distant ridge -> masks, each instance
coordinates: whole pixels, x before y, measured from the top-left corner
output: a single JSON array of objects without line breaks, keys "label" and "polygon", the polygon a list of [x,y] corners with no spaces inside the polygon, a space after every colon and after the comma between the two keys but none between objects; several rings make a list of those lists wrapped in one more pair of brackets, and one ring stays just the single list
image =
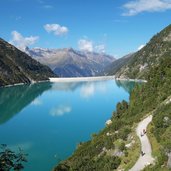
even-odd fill
[{"label": "distant ridge", "polygon": [[136,53],[131,53],[123,57],[118,59],[113,62],[108,66],[104,69],[103,73],[105,74],[103,75],[115,75],[120,69],[121,68],[125,65],[132,59],[135,54]]},{"label": "distant ridge", "polygon": [[78,51],[71,48],[57,49],[52,49],[34,48],[32,49],[26,48],[25,52],[41,63],[44,64],[48,65],[53,71],[61,77],[81,77],[96,76],[100,74],[103,69],[112,63],[115,59],[113,56],[107,55],[103,53],[90,52],[84,51]]}]

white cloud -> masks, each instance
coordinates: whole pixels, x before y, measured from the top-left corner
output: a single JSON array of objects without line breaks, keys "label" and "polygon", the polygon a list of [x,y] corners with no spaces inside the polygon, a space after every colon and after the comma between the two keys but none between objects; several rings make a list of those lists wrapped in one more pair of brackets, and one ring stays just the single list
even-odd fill
[{"label": "white cloud", "polygon": [[9,43],[13,44],[15,46],[21,50],[22,50],[24,51],[26,47],[34,44],[38,41],[39,37],[37,36],[23,37],[20,33],[16,31],[12,31],[12,38]]},{"label": "white cloud", "polygon": [[66,35],[68,32],[69,31],[67,27],[63,26],[61,26],[58,24],[46,24],[45,26],[44,24],[44,28],[48,33],[52,33],[51,32],[55,34],[53,35],[59,36]]},{"label": "white cloud", "polygon": [[171,0],[133,0],[127,3],[123,6],[127,11],[128,12],[123,13],[123,16],[133,16],[143,12],[158,12],[165,11],[171,9]]},{"label": "white cloud", "polygon": [[78,42],[78,46],[79,50],[84,51],[93,52],[94,51],[100,53],[105,53],[105,44],[94,44],[93,41],[89,40],[85,38],[84,39],[80,39]]},{"label": "white cloud", "polygon": [[138,48],[138,50],[140,50],[146,45],[140,45]]},{"label": "white cloud", "polygon": [[92,52],[93,50],[93,42],[89,40],[84,39],[80,39],[78,42],[78,46],[81,51],[87,51]]},{"label": "white cloud", "polygon": [[105,45],[104,44],[100,44],[95,46],[95,51],[101,53],[105,53]]},{"label": "white cloud", "polygon": [[47,3],[43,0],[37,0],[38,3],[42,5],[40,6],[45,9],[52,9],[54,7],[52,5],[46,4]]},{"label": "white cloud", "polygon": [[53,116],[62,116],[66,113],[70,113],[72,109],[70,106],[66,105],[59,105],[61,106],[56,106],[58,107],[54,108],[50,111],[50,115]]}]

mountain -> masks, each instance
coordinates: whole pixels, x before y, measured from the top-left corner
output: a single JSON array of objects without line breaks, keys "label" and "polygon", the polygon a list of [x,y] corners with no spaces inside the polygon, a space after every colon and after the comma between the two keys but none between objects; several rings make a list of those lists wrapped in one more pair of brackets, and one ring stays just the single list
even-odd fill
[{"label": "mountain", "polygon": [[140,154],[141,145],[137,136],[135,133],[136,126],[146,117],[150,115],[154,115],[152,121],[146,129],[151,144],[153,157],[155,158],[154,164],[147,166],[143,171],[169,171],[171,168],[171,139],[170,141],[171,133],[171,96],[170,92],[171,88],[171,25],[170,25],[151,39],[149,43],[141,50],[134,55],[131,60],[118,71],[117,75],[121,77],[140,78],[145,78],[148,83],[137,84],[131,92],[129,103],[123,101],[117,104],[115,111],[112,113],[111,124],[107,126],[97,134],[93,134],[91,140],[84,143],[80,143],[74,153],[69,158],[64,161],[61,161],[54,169],[54,171],[62,171],[77,170],[81,171],[94,170],[129,170],[134,165]]},{"label": "mountain", "polygon": [[103,69],[114,61],[116,59],[112,56],[107,55],[103,53],[77,51],[71,48],[59,49],[48,49],[36,48],[32,49],[26,48],[25,52],[41,63],[44,64],[48,65],[53,71],[61,77],[73,77],[90,76],[94,76],[99,75]]},{"label": "mountain", "polygon": [[36,81],[48,80],[50,76],[51,77],[57,76],[51,71],[51,69],[50,68],[46,66],[41,64],[37,61],[33,59],[25,53],[16,48],[12,45],[8,43],[2,39],[0,39],[0,86],[3,86],[11,84],[22,83],[30,83]]},{"label": "mountain", "polygon": [[131,60],[130,60],[116,72],[116,76],[118,77],[127,78],[137,78],[146,79],[146,76],[152,67],[158,66],[160,59],[169,54],[171,54],[171,46],[170,48],[171,42],[171,25],[170,25],[167,27],[159,33],[154,36],[146,46],[136,53],[131,58]]},{"label": "mountain", "polygon": [[121,68],[127,64],[134,56],[134,53],[131,53],[123,57],[118,59],[113,62],[107,67],[105,68],[103,72],[105,76],[106,75],[115,75],[119,70]]}]

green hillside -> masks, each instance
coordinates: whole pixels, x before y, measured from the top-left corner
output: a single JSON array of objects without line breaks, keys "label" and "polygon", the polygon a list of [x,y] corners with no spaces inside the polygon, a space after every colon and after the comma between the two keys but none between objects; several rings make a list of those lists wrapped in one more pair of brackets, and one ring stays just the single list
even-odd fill
[{"label": "green hillside", "polygon": [[[149,43],[140,51],[136,54],[129,64],[122,68],[118,74],[118,76],[124,76],[132,78],[145,78],[148,82],[144,84],[137,84],[132,92],[131,92],[129,104],[124,101],[117,104],[117,109],[113,113],[111,120],[112,120],[112,124],[106,127],[96,135],[97,134],[92,135],[92,139],[85,143],[80,143],[77,149],[71,157],[66,160],[61,162],[54,170],[59,171],[71,170],[78,171],[100,170],[102,171],[119,169],[128,170],[132,167],[140,153],[140,146],[139,141],[135,133],[135,127],[139,121],[149,114],[153,114],[153,120],[147,131],[150,136],[150,138],[152,145],[153,154],[156,159],[156,164],[145,169],[146,170],[157,170],[159,171],[164,170],[166,171],[170,169],[167,166],[169,160],[168,157],[171,152],[171,142],[170,138],[171,132],[171,107],[170,109],[171,99],[170,93],[171,87],[171,52],[170,54],[171,47],[170,36],[171,26],[169,26],[160,33],[153,37]],[[149,65],[140,72],[139,68],[141,65],[145,65],[146,63]],[[127,149],[125,145],[131,142],[133,146]]]},{"label": "green hillside", "polygon": [[149,71],[150,71],[151,67],[156,66],[159,64],[160,59],[167,55],[171,53],[171,25],[170,25],[167,27],[159,33],[154,36],[146,46],[135,54],[134,56],[127,64],[120,68],[120,70],[116,72],[116,76],[119,77],[133,78],[137,78],[146,79],[146,76]]}]

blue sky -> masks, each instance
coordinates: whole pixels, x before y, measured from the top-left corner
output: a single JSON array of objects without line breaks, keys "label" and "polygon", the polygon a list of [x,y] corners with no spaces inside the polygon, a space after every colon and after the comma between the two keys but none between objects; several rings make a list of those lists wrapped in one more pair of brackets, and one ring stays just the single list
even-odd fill
[{"label": "blue sky", "polygon": [[0,18],[0,37],[19,47],[23,48],[26,46],[32,47],[53,48],[63,48],[72,47],[76,49],[101,52],[105,52],[119,58],[124,55],[137,50],[142,45],[146,44],[152,36],[171,23],[171,0],[0,0],[0,9],[1,13]]}]

